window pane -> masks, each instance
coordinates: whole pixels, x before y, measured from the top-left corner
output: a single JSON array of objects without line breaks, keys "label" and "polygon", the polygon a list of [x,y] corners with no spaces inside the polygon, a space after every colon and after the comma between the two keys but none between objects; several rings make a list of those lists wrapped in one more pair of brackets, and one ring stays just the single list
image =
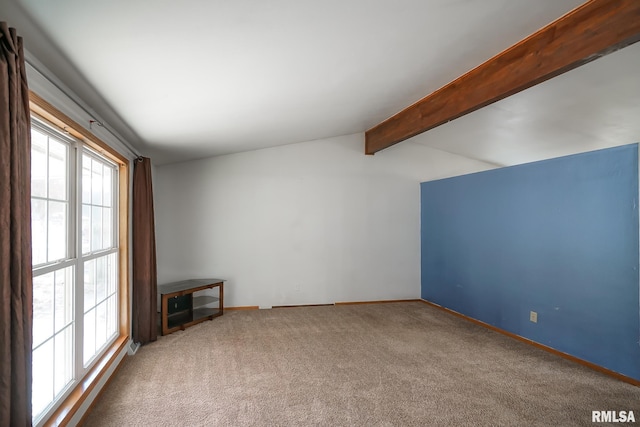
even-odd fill
[{"label": "window pane", "polygon": [[32,130],[31,135],[32,140],[31,155],[31,188],[33,197],[47,197],[47,136],[35,130]]},{"label": "window pane", "polygon": [[54,273],[49,273],[44,275],[33,277],[33,346],[34,348],[53,335],[54,321]]},{"label": "window pane", "polygon": [[54,199],[63,200],[67,200],[67,145],[65,144],[50,138],[49,141],[49,193],[48,197]]},{"label": "window pane", "polygon": [[91,202],[91,157],[83,154],[82,167],[82,203],[86,204],[90,204]]},{"label": "window pane", "polygon": [[105,166],[104,168],[103,191],[103,206],[112,206],[112,192],[113,180],[112,182],[113,177],[112,168]]},{"label": "window pane", "polygon": [[102,208],[103,220],[103,248],[108,248],[112,247],[113,243],[112,228],[112,208]]},{"label": "window pane", "polygon": [[102,178],[103,172],[103,167],[102,163],[92,159],[92,187],[91,185],[92,193],[92,205],[102,205],[102,200],[103,182]]},{"label": "window pane", "polygon": [[91,206],[82,204],[82,253],[85,254],[89,253],[91,250]]},{"label": "window pane", "polygon": [[86,312],[95,306],[96,303],[95,298],[95,258],[94,260],[86,261],[84,265],[84,312]]},{"label": "window pane", "polygon": [[96,312],[96,336],[95,340],[96,350],[101,348],[106,342],[107,338],[107,306],[106,301],[98,305]]},{"label": "window pane", "polygon": [[95,260],[96,264],[96,302],[98,303],[105,299],[106,295],[107,281],[107,256],[101,257]]},{"label": "window pane", "polygon": [[59,331],[70,324],[73,319],[73,272],[72,268],[67,268],[55,272],[55,310],[54,314],[55,320],[55,332]]},{"label": "window pane", "polygon": [[67,204],[64,202],[58,202],[50,201],[49,204],[48,227],[48,252],[47,261],[53,261],[66,258],[67,250],[67,215],[66,208]]},{"label": "window pane", "polygon": [[33,372],[32,381],[32,410],[35,418],[46,408],[53,399],[53,379],[54,375],[53,362],[54,351],[53,340],[50,340],[33,351],[32,358],[32,368]]},{"label": "window pane", "polygon": [[54,342],[55,353],[54,364],[54,395],[58,395],[71,381],[73,378],[73,329],[71,325],[56,335]]},{"label": "window pane", "polygon": [[91,250],[95,251],[103,248],[102,241],[102,207],[92,206],[92,213],[91,226],[92,230],[91,235]]},{"label": "window pane", "polygon": [[91,359],[95,353],[96,344],[95,337],[96,332],[95,313],[95,309],[92,309],[84,315],[84,335],[83,339],[84,343],[83,354],[83,362],[85,366]]},{"label": "window pane", "polygon": [[118,328],[117,303],[117,299],[116,295],[112,295],[107,301],[107,334],[109,338],[110,338],[118,332]]},{"label": "window pane", "polygon": [[107,258],[107,267],[108,271],[107,282],[107,295],[113,295],[117,290],[117,282],[118,278],[117,273],[117,253],[112,253]]},{"label": "window pane", "polygon": [[32,265],[38,265],[46,262],[47,258],[47,202],[43,200],[32,199]]}]

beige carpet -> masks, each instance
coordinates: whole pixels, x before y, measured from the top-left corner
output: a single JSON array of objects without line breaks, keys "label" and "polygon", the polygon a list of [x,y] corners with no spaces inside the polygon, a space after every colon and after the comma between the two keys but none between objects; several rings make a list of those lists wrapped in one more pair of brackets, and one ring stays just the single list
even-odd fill
[{"label": "beige carpet", "polygon": [[224,316],[167,336],[140,349],[135,356],[127,358],[87,418],[85,426],[344,426],[423,426],[427,425],[486,426],[554,426],[591,425],[591,410],[632,410],[640,419],[640,389],[463,320],[419,302],[363,305],[289,308],[226,312]]}]

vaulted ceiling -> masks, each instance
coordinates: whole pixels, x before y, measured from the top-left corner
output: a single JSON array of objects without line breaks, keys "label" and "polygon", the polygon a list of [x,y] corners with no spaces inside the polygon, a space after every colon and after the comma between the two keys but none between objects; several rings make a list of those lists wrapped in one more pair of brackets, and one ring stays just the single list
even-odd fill
[{"label": "vaulted ceiling", "polygon": [[[246,1],[162,0],[153,2],[114,0],[108,2],[16,0],[1,0],[1,19],[18,28],[29,51],[139,150],[161,164],[354,133],[364,131],[454,79],[581,4],[583,0],[404,0]],[[636,44],[406,141],[499,165],[507,165],[640,141],[640,82],[635,75],[640,67],[640,48]]]}]

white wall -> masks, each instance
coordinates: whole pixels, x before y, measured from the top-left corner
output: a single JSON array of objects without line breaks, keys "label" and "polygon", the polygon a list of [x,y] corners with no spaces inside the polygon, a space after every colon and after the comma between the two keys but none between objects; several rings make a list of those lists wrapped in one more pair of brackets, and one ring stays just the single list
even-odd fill
[{"label": "white wall", "polygon": [[159,284],[186,278],[215,277],[226,279],[225,306],[311,304],[351,301],[418,298],[420,294],[420,204],[419,181],[489,169],[491,165],[407,142],[372,156],[364,156],[363,134],[356,134],[158,167],[155,188],[157,196],[155,201]]}]

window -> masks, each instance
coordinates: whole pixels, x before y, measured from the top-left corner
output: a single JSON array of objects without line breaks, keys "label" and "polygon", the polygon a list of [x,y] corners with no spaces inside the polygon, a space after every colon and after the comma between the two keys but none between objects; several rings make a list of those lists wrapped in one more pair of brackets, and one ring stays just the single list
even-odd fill
[{"label": "window", "polygon": [[85,150],[82,156],[82,187],[81,208],[82,212],[81,231],[81,261],[83,272],[83,359],[85,365],[118,333],[117,259],[118,249],[114,244],[114,232],[116,228],[114,210],[116,209],[113,195],[116,190],[115,179],[115,166]]},{"label": "window", "polygon": [[75,279],[74,261],[70,258],[71,240],[69,234],[71,222],[71,197],[70,178],[73,173],[71,159],[72,143],[68,140],[53,138],[33,125],[32,131],[32,256],[34,269],[33,280],[33,391],[32,402],[34,414],[38,415],[73,381],[73,360],[74,304],[73,291]]},{"label": "window", "polygon": [[32,401],[34,425],[42,421],[55,407],[86,375],[93,365],[121,333],[121,283],[118,212],[119,198],[119,172],[117,164],[93,150],[86,144],[45,123],[34,119],[32,123],[32,175],[33,293],[33,381]]}]

